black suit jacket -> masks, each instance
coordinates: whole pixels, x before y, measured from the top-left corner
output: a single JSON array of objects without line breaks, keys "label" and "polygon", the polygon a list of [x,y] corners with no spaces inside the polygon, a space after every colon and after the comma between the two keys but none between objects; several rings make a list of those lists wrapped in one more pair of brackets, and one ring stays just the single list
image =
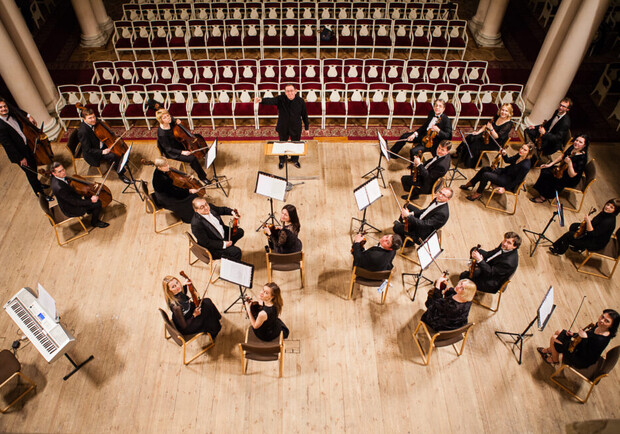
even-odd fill
[{"label": "black suit jacket", "polygon": [[[427,208],[423,209],[416,208],[409,204],[408,207],[414,213],[408,217],[409,225],[409,233],[413,235],[414,241],[418,243],[418,238],[425,240],[432,232],[441,228],[447,223],[449,216],[449,207],[447,203],[438,207],[433,210],[421,220],[419,217],[425,212]],[[437,200],[433,200],[431,204],[435,203]]]},{"label": "black suit jacket", "polygon": [[[4,148],[9,159],[12,163],[19,164],[22,159],[30,157],[34,158],[34,155],[24,140],[14,128],[2,120],[0,120],[0,142]],[[18,116],[25,118],[27,114],[23,111],[12,106],[9,110],[9,117],[16,118],[21,130],[21,125]]]},{"label": "black suit jacket", "polygon": [[276,129],[277,132],[286,134],[288,132],[292,136],[300,136],[302,128],[302,119],[306,130],[309,130],[309,121],[304,100],[297,94],[293,100],[289,100],[285,94],[281,94],[274,98],[263,98],[260,104],[271,105],[276,105],[278,112],[278,119]]},{"label": "black suit jacket", "polygon": [[[433,141],[433,149],[435,149],[439,143],[443,140],[448,140],[452,139],[452,125],[450,120],[448,116],[444,112],[439,119],[436,124],[440,130],[437,135]],[[417,143],[421,143],[422,138],[427,134],[428,127],[430,123],[435,116],[435,112],[431,109],[423,125],[415,131],[418,135],[415,140]]]},{"label": "black suit jacket", "polygon": [[78,136],[82,149],[82,154],[86,162],[91,166],[99,167],[103,155],[102,153],[103,149],[100,148],[100,141],[93,130],[92,127],[84,122],[82,122],[79,127],[78,132]]},{"label": "black suit jacket", "polygon": [[[206,248],[215,256],[220,257],[224,251],[223,246],[224,238],[220,236],[219,232],[203,217],[199,213],[195,213],[192,219],[191,224],[192,233],[196,238],[198,244]],[[218,207],[209,203],[210,211],[213,216],[217,218],[217,219],[224,229],[224,233],[226,237],[228,229],[227,225],[224,224],[220,216],[223,215],[232,215],[232,209],[227,207]]]},{"label": "black suit jacket", "polygon": [[431,193],[432,187],[436,180],[445,175],[450,168],[451,162],[451,157],[449,153],[444,156],[439,158],[435,161],[426,169],[425,164],[420,164],[418,167],[418,174],[417,183],[420,187],[420,192],[423,194],[427,194]]},{"label": "black suit jacket", "polygon": [[518,248],[501,254],[489,262],[485,260],[492,256],[500,250],[501,245],[496,248],[488,252],[482,249],[478,249],[484,260],[476,265],[479,270],[474,273],[473,281],[475,282],[479,290],[486,292],[497,293],[504,282],[512,276],[518,267]]},{"label": "black suit jacket", "polygon": [[354,258],[353,265],[371,271],[378,271],[391,270],[393,267],[392,261],[395,256],[396,252],[395,250],[386,250],[379,246],[373,246],[366,250],[358,243],[353,243],[352,252]]},{"label": "black suit jacket", "polygon": [[56,197],[61,210],[67,217],[78,217],[84,215],[89,207],[91,207],[92,201],[88,198],[84,198],[77,193],[71,186],[54,176],[51,176],[51,186],[54,196]]},{"label": "black suit jacket", "polygon": [[[571,123],[569,114],[567,113],[554,125],[553,129],[550,129],[551,124],[558,112],[557,109],[548,121],[541,125],[546,129],[546,133],[542,138],[541,145],[542,153],[545,155],[549,155],[559,150],[561,150],[568,139],[568,134]],[[538,125],[532,130],[527,129],[526,132],[533,142],[538,136]]]}]

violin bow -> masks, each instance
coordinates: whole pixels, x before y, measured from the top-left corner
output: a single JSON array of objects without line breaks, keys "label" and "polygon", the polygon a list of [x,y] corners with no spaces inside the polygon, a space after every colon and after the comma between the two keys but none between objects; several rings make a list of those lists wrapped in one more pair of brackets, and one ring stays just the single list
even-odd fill
[{"label": "violin bow", "polygon": [[201,298],[201,301],[204,300],[205,297],[208,289],[211,283],[211,280],[213,275],[215,271],[215,266],[212,271],[205,289]]},{"label": "violin bow", "polygon": [[581,309],[586,298],[586,296],[584,295],[581,302],[579,307],[569,328],[569,332],[571,330],[576,320]]},{"label": "violin bow", "polygon": [[113,144],[107,149],[109,149],[111,150],[122,138],[123,137],[131,130],[126,130],[121,136],[117,137],[117,138]]},{"label": "violin bow", "polygon": [[117,162],[113,162],[110,166],[104,177],[104,178],[101,183],[96,192],[97,197],[98,196],[103,188],[106,181],[113,168],[116,163]]},{"label": "violin bow", "polygon": [[388,183],[388,184],[393,195],[395,201],[400,212],[403,207],[401,207],[400,202],[399,202],[394,190],[391,184],[392,183]]}]

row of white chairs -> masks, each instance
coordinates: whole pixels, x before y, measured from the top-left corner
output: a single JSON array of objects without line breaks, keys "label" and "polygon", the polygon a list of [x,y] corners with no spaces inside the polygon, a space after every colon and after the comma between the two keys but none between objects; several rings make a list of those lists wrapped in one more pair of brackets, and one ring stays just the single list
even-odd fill
[{"label": "row of white chairs", "polygon": [[147,2],[139,4],[133,3],[123,5],[123,20],[147,20],[234,19],[300,19],[345,19],[349,18],[358,19],[368,18],[377,19],[387,18],[396,19],[406,18],[413,19],[458,19],[458,3],[440,3],[377,1],[352,2],[336,1],[270,1],[260,2],[186,2],[164,3]]},{"label": "row of white chairs", "polygon": [[[153,60],[158,53],[166,53],[172,60],[174,52],[185,52],[187,58],[192,58],[192,52],[200,58],[222,52],[226,59],[231,52],[246,57],[246,50],[259,51],[261,59],[265,57],[265,50],[278,50],[280,59],[286,49],[301,58],[301,50],[314,50],[317,57],[321,57],[321,49],[335,50],[337,58],[339,50],[351,50],[355,58],[358,49],[370,50],[373,57],[375,50],[386,51],[391,59],[395,52],[401,52],[410,58],[414,51],[424,53],[427,59],[432,52],[443,54],[444,60],[451,51],[463,58],[468,44],[467,22],[463,20],[387,19],[232,19],[217,20],[169,20],[115,21],[112,41],[118,61],[122,53],[131,53],[136,61],[140,53],[149,54]],[[331,31],[328,38],[323,38],[325,28]]]},{"label": "row of white chairs", "polygon": [[[393,83],[333,82],[323,83],[302,83],[299,89],[300,95],[305,101],[309,117],[319,120],[321,128],[325,128],[326,119],[343,119],[345,129],[350,119],[364,120],[367,129],[370,120],[387,120],[387,128],[391,128],[392,122],[397,119],[404,119],[411,129],[415,119],[425,119],[432,107],[433,100],[440,99],[446,101],[446,113],[452,120],[455,127],[459,121],[469,121],[476,127],[479,122],[492,118],[501,104],[508,103],[512,104],[514,112],[513,120],[520,125],[524,108],[522,96],[523,85],[517,84],[466,84],[458,85],[446,83]],[[162,102],[174,117],[187,120],[192,130],[197,120],[209,120],[215,130],[215,120],[231,120],[236,129],[238,119],[250,119],[258,129],[261,119],[277,118],[276,106],[254,104],[254,97],[273,97],[283,92],[285,84],[271,83],[216,83],[170,84],[154,83],[150,84],[64,85],[58,87],[60,97],[56,105],[56,111],[64,127],[68,121],[80,120],[74,104],[78,102],[91,107],[105,120],[121,120],[126,129],[130,129],[130,121],[144,120],[149,130],[151,126],[147,109],[147,100],[152,99]],[[151,110],[150,117],[155,117]]]},{"label": "row of white chairs", "polygon": [[289,59],[204,59],[200,60],[186,59],[181,60],[99,61],[93,62],[94,73],[90,84],[179,83],[218,83],[222,82],[237,83],[243,82],[256,83],[267,82],[288,83],[344,81],[349,82],[407,82],[411,83],[424,82],[463,84],[468,83],[481,84],[490,83],[487,71],[488,62],[475,60],[470,61],[456,60],[391,59],[331,58],[321,59],[313,58]]}]

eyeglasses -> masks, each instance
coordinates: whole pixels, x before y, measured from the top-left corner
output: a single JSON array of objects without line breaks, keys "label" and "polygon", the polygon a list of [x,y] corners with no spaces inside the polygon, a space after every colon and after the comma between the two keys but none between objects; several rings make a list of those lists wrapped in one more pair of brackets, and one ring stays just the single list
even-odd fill
[{"label": "eyeglasses", "polygon": [[569,107],[569,106],[564,104],[560,104],[560,107],[563,108],[568,109]]}]

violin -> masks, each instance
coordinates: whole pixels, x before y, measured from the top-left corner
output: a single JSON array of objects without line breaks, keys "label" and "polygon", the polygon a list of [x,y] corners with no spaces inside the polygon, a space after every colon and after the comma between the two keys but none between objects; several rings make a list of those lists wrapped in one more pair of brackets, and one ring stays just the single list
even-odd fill
[{"label": "violin", "polygon": [[[469,279],[472,279],[476,268],[476,262],[477,262],[472,256],[469,269]],[[480,244],[476,244],[478,245],[471,251],[478,251],[478,248],[479,250],[481,246]]]},{"label": "violin", "polygon": [[[483,139],[484,145],[488,145],[490,141],[490,131],[486,126],[485,129],[483,133]],[[493,119],[492,119],[488,122],[493,122]]]},{"label": "violin", "polygon": [[[273,224],[267,224],[265,223],[261,226],[264,228],[268,228],[272,235],[277,238],[277,233],[280,229],[275,227],[275,225]],[[269,234],[265,233],[265,234],[269,239],[270,235]]]},{"label": "violin", "polygon": [[[496,155],[490,167],[492,169],[490,170],[495,170],[498,166],[501,160],[503,155],[501,151]],[[502,147],[502,151],[503,150],[507,149],[508,145],[506,144]]]},{"label": "violin", "polygon": [[[363,238],[359,243],[360,247],[363,249],[366,243],[366,238]],[[362,231],[357,233],[360,234],[363,236],[365,236],[367,233],[367,231]],[[351,249],[351,253],[353,253],[353,246]]]},{"label": "violin", "polygon": [[[564,176],[564,174],[568,168],[568,164],[565,160],[565,156],[561,162],[557,165],[553,167],[552,172],[555,178],[560,179]],[[572,150],[570,156],[568,157],[571,157],[576,154],[574,150]]]},{"label": "violin", "polygon": [[233,216],[232,227],[231,232],[232,236],[236,235],[238,230],[238,225],[240,217],[240,215],[237,210],[238,209],[233,209]]},{"label": "violin", "polygon": [[[539,134],[535,141],[535,145],[538,152],[540,152],[542,148],[542,139],[543,135],[541,134]],[[544,120],[542,124],[545,124],[547,121],[548,120]]]},{"label": "violin", "polygon": [[[81,196],[88,198],[94,196],[98,196],[103,208],[107,207],[113,199],[112,194],[109,188],[105,186],[105,182],[113,166],[111,165],[102,182],[91,182],[77,175],[65,177],[71,187]],[[51,171],[47,171],[40,168],[37,173],[48,176],[53,176]]]},{"label": "violin", "polygon": [[438,133],[436,131],[429,129],[426,134],[422,139],[422,143],[425,147],[426,148],[431,148]]},{"label": "violin", "polygon": [[[447,288],[447,281],[443,281],[445,282],[441,282],[439,288],[436,288],[433,284],[433,287],[428,291],[428,295],[429,297],[433,295],[436,290],[438,289],[442,292],[444,292]],[[442,277],[447,277],[449,276],[449,272],[450,271],[446,270],[442,273]]]},{"label": "violin", "polygon": [[181,143],[182,143],[186,150],[191,152],[197,159],[201,160],[205,158],[205,154],[204,150],[208,148],[204,138],[198,134],[193,134],[181,123],[174,125],[172,129],[174,137]]},{"label": "violin", "polygon": [[[581,237],[585,234],[587,228],[586,225],[586,219],[584,219],[580,224],[577,230],[573,235],[575,240]],[[595,207],[592,207],[588,214],[589,215],[591,215],[597,211]]]},{"label": "violin", "polygon": [[200,300],[198,296],[197,292],[192,282],[183,270],[178,273],[188,281],[187,286],[188,289],[192,298],[192,300],[196,308],[200,308]]},{"label": "violin", "polygon": [[[93,129],[96,136],[112,153],[122,158],[129,148],[124,141],[113,132],[108,124],[100,119],[98,119]],[[79,102],[74,105],[80,112],[86,108]]]},{"label": "violin", "polygon": [[[583,338],[577,334],[574,334],[571,338],[571,340],[568,346],[568,351],[569,353],[573,353],[576,348],[582,340]],[[590,331],[596,328],[596,324],[595,323],[591,323],[582,329],[584,330],[582,331],[586,332]]]},{"label": "violin", "polygon": [[[164,172],[172,179],[174,185],[180,188],[189,189],[197,189],[201,191],[197,193],[202,198],[205,194],[204,186],[197,180],[190,175],[177,169],[170,167],[168,172]],[[145,165],[154,166],[154,162],[149,160],[141,159],[141,164]]]},{"label": "violin", "polygon": [[26,139],[27,144],[31,151],[33,152],[37,165],[51,165],[54,157],[50,142],[46,134],[42,130],[43,125],[39,128],[27,119],[21,116],[16,116],[22,126],[22,130]]},{"label": "violin", "polygon": [[262,309],[262,308],[261,304],[257,301],[253,301],[251,297],[247,296],[244,298],[244,302],[248,303],[249,301],[250,305],[250,311],[253,317],[256,319],[256,318]]},{"label": "violin", "polygon": [[[419,165],[413,168],[412,175],[412,181],[415,183],[417,180],[418,173],[418,169]],[[422,150],[419,150],[417,153],[418,158],[420,158],[421,159],[423,152]]]}]

